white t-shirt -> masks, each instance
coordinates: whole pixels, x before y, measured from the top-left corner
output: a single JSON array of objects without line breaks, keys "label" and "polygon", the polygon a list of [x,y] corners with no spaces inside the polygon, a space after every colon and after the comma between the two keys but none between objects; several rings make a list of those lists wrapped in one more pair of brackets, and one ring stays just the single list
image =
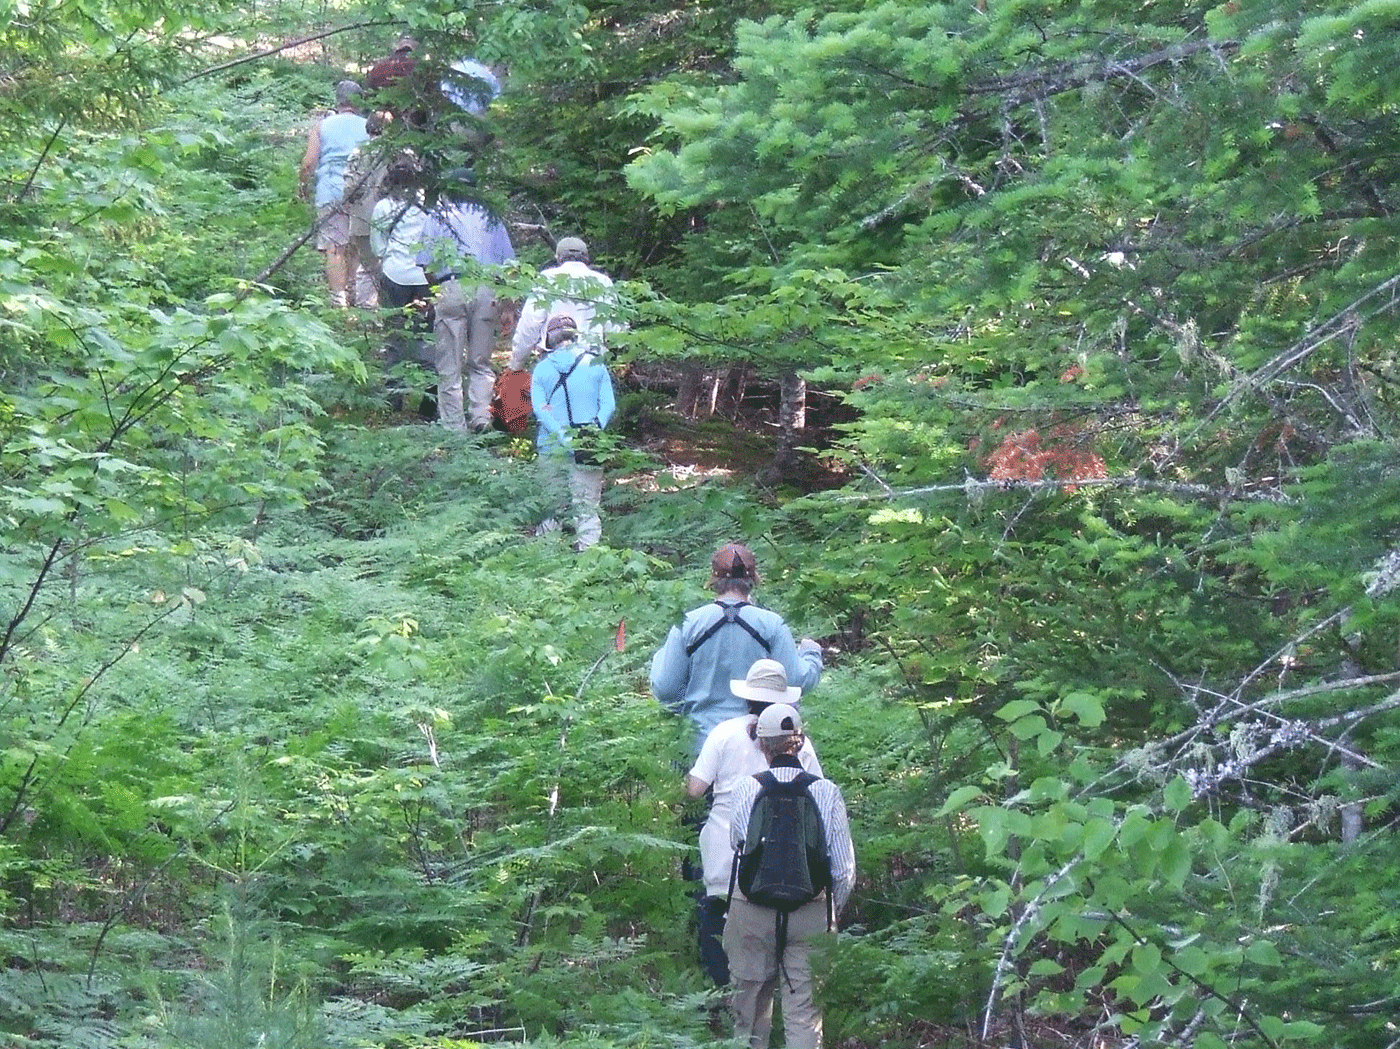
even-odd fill
[{"label": "white t-shirt", "polygon": [[[728,897],[733,853],[730,838],[734,788],[742,780],[767,770],[768,764],[755,740],[750,738],[748,730],[757,720],[756,715],[746,714],[719,723],[707,736],[689,775],[713,786],[713,799],[708,817],[700,832],[700,847],[707,896]],[[799,752],[798,759],[804,770],[819,776],[824,775],[815,751],[809,738]]]},{"label": "white t-shirt", "polygon": [[400,285],[426,285],[428,281],[424,269],[415,261],[423,244],[428,215],[415,204],[385,196],[376,203],[372,213],[370,234],[371,248],[381,262],[381,271],[385,277]]}]

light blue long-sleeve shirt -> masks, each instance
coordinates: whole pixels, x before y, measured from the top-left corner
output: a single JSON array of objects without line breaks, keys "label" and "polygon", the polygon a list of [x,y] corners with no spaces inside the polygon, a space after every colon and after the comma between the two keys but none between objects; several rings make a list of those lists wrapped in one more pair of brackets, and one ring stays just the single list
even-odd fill
[{"label": "light blue long-sleeve shirt", "polygon": [[586,347],[577,341],[565,344],[551,351],[536,364],[531,377],[531,405],[539,424],[537,447],[540,454],[560,454],[570,450],[569,427],[589,424],[605,429],[615,410],[615,399],[611,376],[596,353],[579,353]]},{"label": "light blue long-sleeve shirt", "polygon": [[[690,717],[696,728],[692,751],[697,754],[705,737],[720,722],[747,713],[746,701],[730,692],[730,681],[744,679],[753,663],[762,658],[772,658],[784,666],[788,683],[806,692],[819,683],[823,667],[821,651],[811,647],[800,653],[789,627],[778,613],[747,603],[738,613],[769,645],[768,650],[739,624],[726,624],[688,656],[685,650],[725,614],[720,602],[713,601],[687,613],[682,623],[670,629],[665,642],[653,657],[649,680],[656,699],[669,710]],[[729,599],[722,603],[731,606],[738,603]]]}]

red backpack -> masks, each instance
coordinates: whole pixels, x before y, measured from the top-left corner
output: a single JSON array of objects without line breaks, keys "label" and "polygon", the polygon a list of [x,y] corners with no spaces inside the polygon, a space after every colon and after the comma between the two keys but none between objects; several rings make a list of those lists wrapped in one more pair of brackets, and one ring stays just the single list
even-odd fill
[{"label": "red backpack", "polygon": [[530,393],[531,379],[529,372],[521,370],[506,370],[496,378],[489,407],[489,413],[493,427],[497,430],[509,433],[521,433],[528,425],[532,412]]}]

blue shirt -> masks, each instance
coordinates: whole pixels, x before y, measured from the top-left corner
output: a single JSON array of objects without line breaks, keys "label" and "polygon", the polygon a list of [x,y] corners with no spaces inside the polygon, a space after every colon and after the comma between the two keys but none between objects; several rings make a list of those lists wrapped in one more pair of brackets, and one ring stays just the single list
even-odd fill
[{"label": "blue shirt", "polygon": [[692,751],[697,754],[704,739],[720,722],[747,713],[746,701],[730,692],[729,681],[744,679],[754,661],[770,657],[784,666],[789,685],[808,691],[819,683],[823,666],[820,650],[799,651],[790,629],[778,613],[748,603],[738,613],[769,645],[768,650],[739,624],[726,624],[688,656],[685,649],[725,615],[719,603],[713,601],[687,613],[682,623],[672,628],[663,646],[653,655],[649,680],[655,697],[666,709],[688,716],[696,727]]},{"label": "blue shirt", "polygon": [[338,203],[343,199],[346,165],[351,154],[369,138],[364,117],[355,113],[337,112],[323,119],[319,128],[319,149],[315,166],[315,205],[319,207]]},{"label": "blue shirt", "polygon": [[479,205],[442,200],[428,219],[417,261],[421,265],[434,264],[433,272],[440,279],[461,272],[460,261],[469,258],[484,266],[504,264],[516,258],[507,229]]},{"label": "blue shirt", "polygon": [[614,391],[610,374],[596,353],[586,352],[587,344],[574,341],[552,350],[536,364],[531,377],[531,407],[539,423],[537,446],[540,454],[563,454],[570,451],[569,426],[592,424],[604,429],[615,411]]}]

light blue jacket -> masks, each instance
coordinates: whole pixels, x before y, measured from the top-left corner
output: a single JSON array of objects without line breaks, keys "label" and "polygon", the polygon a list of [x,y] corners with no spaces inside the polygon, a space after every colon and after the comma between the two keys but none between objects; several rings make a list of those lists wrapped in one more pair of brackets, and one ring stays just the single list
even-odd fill
[{"label": "light blue jacket", "polygon": [[[665,708],[690,718],[696,727],[692,751],[697,754],[706,736],[720,722],[747,713],[746,701],[730,692],[730,680],[744,679],[755,660],[769,657],[783,664],[789,685],[808,691],[819,683],[823,667],[820,650],[799,651],[790,629],[778,613],[747,603],[737,613],[770,645],[768,649],[739,624],[726,624],[688,656],[686,649],[726,614],[718,601],[712,601],[688,613],[680,625],[672,627],[663,646],[653,655],[649,680],[655,697]],[[732,607],[739,603],[729,599],[722,603]]]},{"label": "light blue jacket", "polygon": [[576,340],[552,350],[535,365],[531,378],[531,405],[538,422],[537,448],[540,454],[561,454],[570,451],[569,426],[592,425],[605,429],[615,410],[614,390],[609,372],[596,353],[585,353],[579,360],[579,350],[585,347]]}]

